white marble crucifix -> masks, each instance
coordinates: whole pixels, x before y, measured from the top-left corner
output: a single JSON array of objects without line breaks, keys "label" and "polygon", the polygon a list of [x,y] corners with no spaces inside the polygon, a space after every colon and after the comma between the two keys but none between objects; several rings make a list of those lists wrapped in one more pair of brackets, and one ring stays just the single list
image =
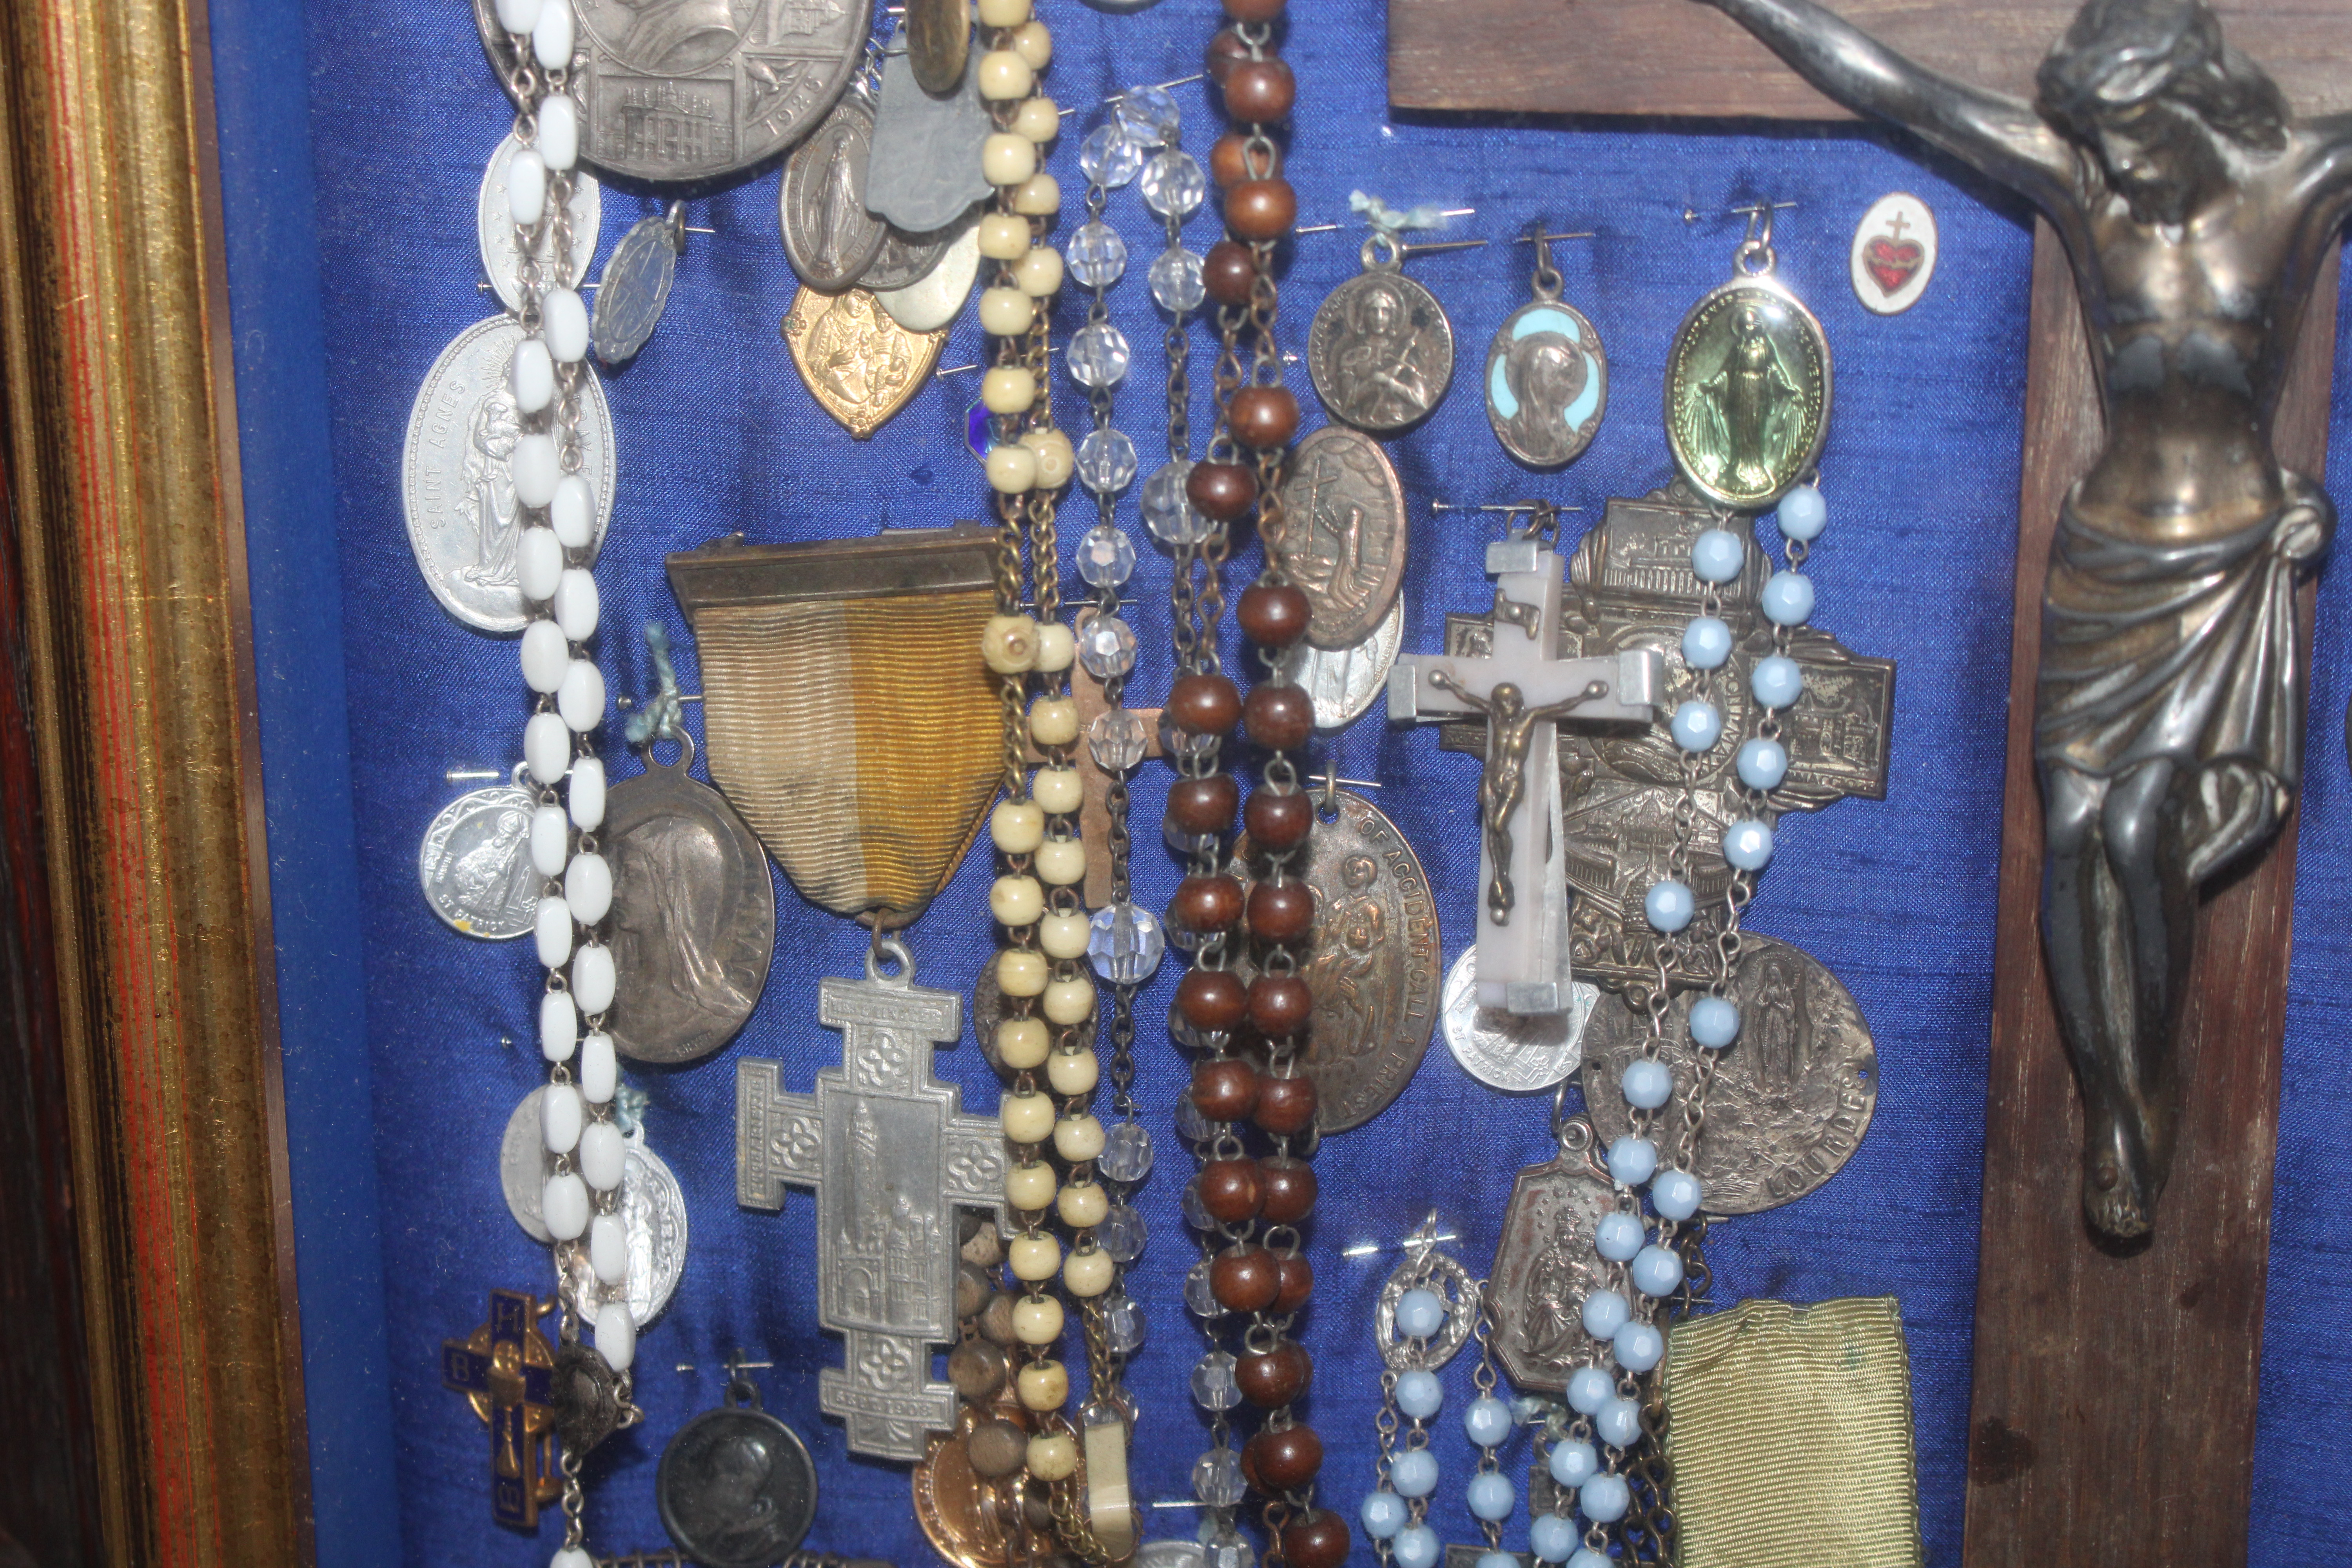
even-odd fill
[{"label": "white marble crucifix", "polygon": [[1491,652],[1484,658],[1421,655],[1400,658],[1389,679],[1389,717],[1393,723],[1484,717],[1488,731],[1480,795],[1482,830],[1476,963],[1478,1005],[1525,1015],[1562,1013],[1571,1003],[1568,945],[1569,917],[1556,736],[1556,723],[1654,723],[1666,679],[1663,658],[1654,648],[1636,647],[1605,658],[1558,659],[1563,562],[1561,556],[1533,537],[1516,537],[1488,544],[1486,568],[1497,580]]}]

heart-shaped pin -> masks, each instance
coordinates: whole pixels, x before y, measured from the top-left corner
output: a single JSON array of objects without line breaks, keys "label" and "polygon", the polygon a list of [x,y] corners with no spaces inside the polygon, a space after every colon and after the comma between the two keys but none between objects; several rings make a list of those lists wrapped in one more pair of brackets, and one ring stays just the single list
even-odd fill
[{"label": "heart-shaped pin", "polygon": [[1867,242],[1864,248],[1864,264],[1871,276],[1884,293],[1891,297],[1899,291],[1919,269],[1925,258],[1925,247],[1916,240],[1897,240],[1877,236]]}]

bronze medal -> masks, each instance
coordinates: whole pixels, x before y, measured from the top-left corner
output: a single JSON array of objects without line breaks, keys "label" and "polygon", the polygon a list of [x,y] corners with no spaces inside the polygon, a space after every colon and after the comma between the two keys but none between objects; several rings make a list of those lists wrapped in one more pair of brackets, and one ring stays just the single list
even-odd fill
[{"label": "bronze medal", "polygon": [[1378,445],[1361,433],[1340,426],[1328,426],[1312,433],[1297,447],[1282,494],[1283,535],[1276,545],[1286,574],[1307,595],[1312,610],[1306,641],[1320,650],[1350,649],[1374,637],[1396,599],[1409,554],[1405,499],[1397,474]]},{"label": "bronze medal", "polygon": [[[1428,1048],[1440,1007],[1440,933],[1433,899],[1417,857],[1393,825],[1370,801],[1340,789],[1329,795],[1338,816],[1316,825],[1306,875],[1316,894],[1317,920],[1299,972],[1315,999],[1302,1068],[1317,1085],[1318,1127],[1326,1134],[1344,1131],[1366,1122],[1392,1102],[1409,1082]],[[1245,871],[1253,855],[1245,834],[1235,844],[1235,864]],[[1244,960],[1233,966],[1246,983],[1255,971]]]},{"label": "bronze medal", "polygon": [[1615,1193],[1605,1177],[1594,1172],[1584,1154],[1565,1149],[1556,1160],[1520,1171],[1507,1209],[1487,1292],[1494,1350],[1514,1384],[1523,1390],[1563,1394],[1570,1374],[1595,1359],[1595,1344],[1582,1325],[1581,1308],[1586,1296],[1611,1286],[1610,1266],[1594,1249],[1598,1221],[1616,1208]]},{"label": "bronze medal", "polygon": [[907,40],[907,56],[916,80],[926,93],[937,99],[955,92],[962,83],[971,38],[971,20],[969,0],[908,0],[904,18]]},{"label": "bronze medal", "polygon": [[866,289],[853,288],[831,296],[803,287],[782,321],[782,331],[797,370],[817,403],[857,439],[866,439],[906,405],[928,381],[947,336],[947,328],[919,333],[902,327]]},{"label": "bronze medal", "polygon": [[[1860,1144],[1874,1113],[1879,1074],[1874,1043],[1853,998],[1833,973],[1797,947],[1746,931],[1730,998],[1740,1009],[1740,1034],[1718,1057],[1691,1167],[1700,1183],[1705,1211],[1713,1215],[1750,1214],[1778,1206],[1815,1191],[1843,1166]],[[1583,1087],[1594,1124],[1603,1144],[1631,1130],[1628,1109],[1618,1087],[1626,1065],[1642,1052],[1646,1023],[1627,1006],[1604,1001],[1591,1018],[1584,1044]],[[1680,1128],[1683,1104],[1696,1079],[1696,1051],[1686,1032],[1689,1006],[1696,993],[1682,992],[1675,999],[1661,1058],[1675,1074],[1675,1097],[1658,1115],[1662,1129]],[[1660,1132],[1662,1160],[1671,1156],[1670,1133]]]},{"label": "bronze medal", "polygon": [[859,283],[884,247],[887,226],[866,209],[866,185],[875,124],[874,110],[861,92],[845,96],[817,131],[790,156],[780,188],[780,223],[792,268],[806,287],[831,293]]},{"label": "bronze medal", "polygon": [[612,945],[619,984],[608,1026],[617,1051],[630,1059],[668,1064],[695,1060],[722,1047],[742,1027],[762,992],[773,950],[776,914],[772,884],[757,840],[722,796],[688,775],[691,744],[678,763],[666,765],[648,757],[646,773],[613,786],[600,838],[613,868]]},{"label": "bronze medal", "polygon": [[1393,435],[1420,422],[1443,396],[1452,375],[1454,353],[1452,326],[1434,295],[1401,271],[1402,247],[1393,238],[1375,234],[1363,244],[1364,272],[1334,289],[1318,310],[1309,329],[1307,361],[1316,391],[1333,418],[1375,435]]}]

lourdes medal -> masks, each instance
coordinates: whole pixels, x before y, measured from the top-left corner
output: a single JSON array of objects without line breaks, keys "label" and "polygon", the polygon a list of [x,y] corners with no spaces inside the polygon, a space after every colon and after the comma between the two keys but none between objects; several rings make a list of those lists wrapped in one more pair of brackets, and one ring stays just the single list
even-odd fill
[{"label": "lourdes medal", "polygon": [[[1752,931],[1741,932],[1741,955],[1729,992],[1740,1019],[1736,1044],[1717,1055],[1691,1168],[1710,1215],[1752,1214],[1779,1206],[1816,1191],[1851,1159],[1872,1121],[1879,1083],[1874,1039],[1852,994],[1835,974],[1801,949]],[[1631,1113],[1619,1086],[1627,1065],[1643,1054],[1647,1021],[1629,1006],[1612,1005],[1595,1010],[1584,1045],[1583,1086],[1594,1126],[1604,1145],[1631,1130]],[[1699,1065],[1686,1020],[1697,993],[1685,990],[1675,995],[1661,1057],[1675,1075],[1673,1100],[1659,1114],[1664,1126],[1679,1126]]]},{"label": "lourdes medal", "polygon": [[814,135],[792,153],[780,186],[780,217],[783,240],[792,267],[807,288],[832,294],[859,282],[884,247],[886,225],[866,211],[866,192],[875,122],[873,110],[862,92],[853,91],[845,96]]},{"label": "lourdes medal", "polygon": [[1488,419],[1501,445],[1517,460],[1534,468],[1558,468],[1573,460],[1589,447],[1606,413],[1608,365],[1599,335],[1588,319],[1559,299],[1562,281],[1538,225],[1535,238],[1538,253],[1532,286],[1535,299],[1507,318],[1492,341],[1486,363],[1485,392]]},{"label": "lourdes medal", "polygon": [[1307,436],[1297,447],[1283,489],[1283,532],[1275,545],[1286,575],[1307,596],[1311,609],[1306,642],[1327,651],[1351,648],[1374,637],[1395,602],[1407,562],[1408,531],[1403,491],[1393,468],[1377,443],[1355,430],[1328,426]]},{"label": "lourdes medal", "polygon": [[532,36],[510,35],[498,19],[498,0],[473,0],[478,32],[499,79],[524,108],[534,76],[523,56],[568,61],[570,93],[578,100],[582,158],[603,172],[659,183],[700,183],[750,167],[800,142],[836,102],[859,62],[871,29],[872,0],[807,0],[753,5],[745,0],[589,0],[545,6]]},{"label": "lourdes medal", "polygon": [[742,1027],[762,992],[772,953],[776,917],[772,885],[758,840],[720,795],[688,776],[693,744],[680,733],[684,752],[677,763],[662,764],[646,751],[646,773],[612,786],[601,841],[612,868],[612,947],[621,984],[608,1026],[616,1051],[632,1059],[669,1065],[695,1060],[720,1048]]},{"label": "lourdes medal", "polygon": [[1687,482],[1709,500],[1750,513],[1768,508],[1811,473],[1825,435],[1832,391],[1831,347],[1819,322],[1775,275],[1769,207],[1759,233],[1743,243],[1735,259],[1735,278],[1705,296],[1688,311],[1670,347],[1665,383],[1666,435],[1675,463]]},{"label": "lourdes medal", "polygon": [[[507,461],[523,433],[509,369],[525,333],[513,317],[501,314],[467,328],[447,345],[425,378],[410,414],[403,454],[402,500],[410,543],[426,584],[451,616],[479,631],[519,634],[528,621],[516,562],[523,519]],[[590,490],[590,562],[602,541],[612,510],[614,430],[601,380],[592,374],[582,378],[579,402],[580,476]]]},{"label": "lourdes medal", "polygon": [[1318,308],[1308,332],[1307,359],[1313,385],[1332,417],[1372,435],[1392,435],[1424,418],[1444,394],[1454,367],[1453,327],[1433,294],[1402,272],[1402,245],[1393,236],[1377,231],[1364,240],[1360,254],[1364,272],[1334,289]]},{"label": "lourdes medal", "polygon": [[763,1410],[756,1388],[739,1373],[730,1382],[723,1404],[688,1421],[666,1447],[656,1474],[656,1500],[665,1528],[680,1551],[709,1568],[765,1568],[793,1556],[814,1521],[818,1477],[805,1444],[789,1426]]},{"label": "lourdes medal", "polygon": [[805,287],[797,295],[781,327],[796,368],[818,404],[857,439],[866,439],[906,405],[929,379],[948,334],[945,325],[929,331],[910,331],[884,310],[872,291],[857,287],[831,296]]}]

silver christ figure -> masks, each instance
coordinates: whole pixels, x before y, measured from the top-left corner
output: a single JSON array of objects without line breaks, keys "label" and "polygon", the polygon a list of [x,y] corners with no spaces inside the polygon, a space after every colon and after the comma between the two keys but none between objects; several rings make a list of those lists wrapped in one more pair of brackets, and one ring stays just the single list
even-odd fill
[{"label": "silver christ figure", "polygon": [[2105,447],[2065,499],[2046,581],[2034,749],[2047,814],[2042,928],[2058,1014],[2084,1100],[2084,1212],[2096,1233],[2125,1241],[2148,1233],[2175,1143],[2175,1048],[2201,885],[2277,835],[2299,779],[2305,674],[2295,643],[2294,585],[2330,536],[2334,509],[2314,482],[2282,468],[2272,447],[2272,420],[2316,269],[2352,199],[2352,116],[2296,120],[2272,79],[2222,40],[2215,14],[2199,0],[2090,0],[2041,66],[2032,104],[1948,79],[1902,58],[1810,0],[1711,0],[1840,103],[1897,123],[2032,201],[2063,238],[2077,281],[2105,412]]}]

